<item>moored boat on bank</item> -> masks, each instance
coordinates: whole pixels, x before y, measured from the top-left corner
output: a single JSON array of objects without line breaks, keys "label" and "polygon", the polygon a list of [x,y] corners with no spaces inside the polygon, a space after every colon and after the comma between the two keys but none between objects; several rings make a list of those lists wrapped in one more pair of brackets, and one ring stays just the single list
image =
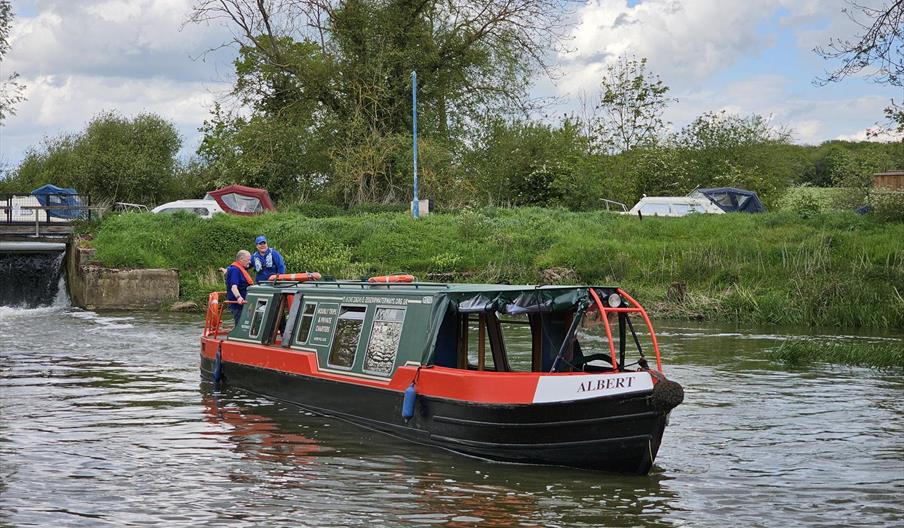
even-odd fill
[{"label": "moored boat on bank", "polygon": [[[367,281],[318,280],[320,276],[295,274],[250,287],[239,324],[226,335],[220,329],[223,293],[211,294],[201,348],[201,370],[205,377],[414,441],[489,459],[513,462],[551,464],[638,474],[648,473],[657,454],[670,411],[683,400],[683,389],[663,375],[658,343],[645,310],[622,289],[608,286],[525,286],[421,283],[410,276],[389,276]],[[521,335],[531,345],[515,355],[513,334]],[[640,317],[649,333],[637,333],[631,316]]]}]

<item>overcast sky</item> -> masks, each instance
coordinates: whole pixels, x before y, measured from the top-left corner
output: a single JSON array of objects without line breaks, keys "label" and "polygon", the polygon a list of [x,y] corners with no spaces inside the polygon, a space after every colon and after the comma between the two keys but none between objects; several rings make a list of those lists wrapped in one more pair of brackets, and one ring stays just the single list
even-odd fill
[{"label": "overcast sky", "polygon": [[[735,113],[771,116],[775,124],[792,128],[796,143],[815,144],[832,139],[864,139],[866,129],[874,125],[891,98],[902,99],[902,92],[854,78],[828,87],[814,86],[813,80],[831,66],[811,51],[815,46],[826,44],[831,36],[852,37],[858,29],[842,12],[843,0],[604,0],[577,4],[569,52],[555,58],[562,74],[558,81],[537,80],[535,95],[557,95],[563,103],[548,109],[553,118],[578,109],[581,95],[595,96],[606,62],[629,50],[648,59],[649,69],[659,75],[677,99],[665,116],[678,129],[704,112],[724,109]],[[183,136],[185,156],[196,150],[200,137],[198,130],[216,99],[223,99],[231,85],[233,48],[204,53],[231,39],[228,27],[184,25],[194,0],[13,0],[14,21],[10,43],[12,48],[1,65],[3,77],[18,71],[28,100],[17,105],[17,113],[0,128],[0,165],[15,166],[29,147],[39,145],[42,138],[82,130],[91,117],[107,109],[128,116],[151,111],[175,123]]]}]

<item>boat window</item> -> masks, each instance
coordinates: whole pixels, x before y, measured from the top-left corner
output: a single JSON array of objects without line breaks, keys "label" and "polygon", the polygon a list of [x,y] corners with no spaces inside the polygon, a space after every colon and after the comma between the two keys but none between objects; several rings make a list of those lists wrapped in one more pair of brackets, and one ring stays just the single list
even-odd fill
[{"label": "boat window", "polygon": [[312,303],[308,303],[304,305],[301,321],[295,342],[300,344],[307,342],[311,329],[316,308],[316,304]]},{"label": "boat window", "polygon": [[715,202],[721,206],[730,208],[733,206],[731,198],[729,194],[724,192],[710,193],[709,197]]},{"label": "boat window", "polygon": [[682,203],[680,204],[672,204],[671,209],[671,213],[681,215],[686,215],[690,213],[692,209],[690,205]]},{"label": "boat window", "polygon": [[241,195],[236,193],[229,193],[221,196],[220,198],[232,209],[239,212],[258,213],[264,211],[259,198]]},{"label": "boat window", "polygon": [[329,365],[348,368],[352,366],[359,341],[365,315],[366,307],[352,306],[341,306],[333,342],[328,359]]},{"label": "boat window", "polygon": [[261,327],[266,313],[266,307],[268,303],[268,299],[260,299],[256,301],[252,316],[251,326],[248,337],[255,338],[259,336]]},{"label": "boat window", "polygon": [[364,370],[386,375],[391,374],[395,362],[405,315],[405,310],[396,308],[377,308],[374,318],[373,328],[367,348],[364,363]]},{"label": "boat window", "polygon": [[651,203],[645,205],[640,208],[641,212],[645,215],[651,216],[662,215],[670,215],[670,208],[668,204],[661,204]]},{"label": "boat window", "polygon": [[268,344],[281,343],[284,337],[288,314],[292,303],[294,299],[294,295],[282,293],[275,296],[273,314],[270,321],[263,325],[264,331],[267,337],[261,343]]},{"label": "boat window", "polygon": [[513,371],[528,372],[532,370],[532,365],[535,361],[534,356],[535,349],[529,317],[526,313],[519,315],[505,315],[500,317],[500,325],[505,344],[508,360]]},{"label": "boat window", "polygon": [[159,211],[161,213],[168,214],[187,213],[196,215],[204,217],[210,216],[210,212],[206,208],[194,207],[180,207],[176,208],[169,208]]},{"label": "boat window", "polygon": [[459,367],[478,370],[494,371],[498,370],[496,363],[497,354],[494,354],[494,342],[490,338],[490,325],[499,324],[495,317],[490,319],[489,314],[481,313],[473,317],[468,314],[464,314],[463,323],[466,327],[465,332],[467,341],[466,362]]}]

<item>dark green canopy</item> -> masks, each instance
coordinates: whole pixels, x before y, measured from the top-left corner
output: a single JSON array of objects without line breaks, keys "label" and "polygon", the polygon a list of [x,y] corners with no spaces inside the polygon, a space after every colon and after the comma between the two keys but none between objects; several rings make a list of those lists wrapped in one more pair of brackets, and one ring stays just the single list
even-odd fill
[{"label": "dark green canopy", "polygon": [[437,298],[432,308],[429,333],[431,339],[426,343],[421,355],[421,364],[427,364],[435,347],[439,328],[449,311],[463,313],[497,312],[511,315],[575,311],[580,306],[590,302],[589,289],[599,286],[525,286],[457,284],[437,293]]}]

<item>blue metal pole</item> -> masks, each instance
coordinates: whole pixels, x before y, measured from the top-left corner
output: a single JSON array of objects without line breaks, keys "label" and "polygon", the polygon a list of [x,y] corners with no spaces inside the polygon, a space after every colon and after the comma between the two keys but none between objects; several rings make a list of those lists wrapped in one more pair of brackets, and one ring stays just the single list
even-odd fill
[{"label": "blue metal pole", "polygon": [[413,215],[414,219],[419,219],[418,179],[417,164],[418,149],[417,142],[417,100],[416,96],[417,90],[417,81],[416,72],[412,71],[411,75],[412,83],[412,97],[413,119],[413,207]]}]

